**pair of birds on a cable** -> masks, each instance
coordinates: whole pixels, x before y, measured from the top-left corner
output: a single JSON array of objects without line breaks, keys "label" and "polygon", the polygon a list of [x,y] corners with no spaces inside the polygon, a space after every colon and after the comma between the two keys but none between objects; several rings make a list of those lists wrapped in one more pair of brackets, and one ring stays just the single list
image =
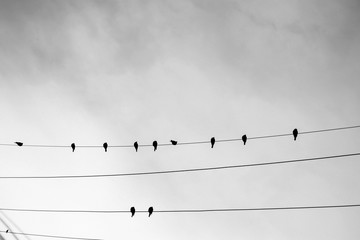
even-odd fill
[{"label": "pair of birds on a cable", "polygon": [[[104,144],[103,142],[103,147],[105,150],[105,152],[107,152],[108,144],[106,141]],[[74,152],[76,147],[75,143],[73,143],[71,144],[72,152]]]},{"label": "pair of birds on a cable", "polygon": [[[158,146],[158,145],[157,141],[153,141],[152,146],[153,144],[154,150],[155,151],[156,151]],[[138,150],[138,146],[139,147],[137,140],[135,143],[134,141],[134,147],[137,153]],[[172,144],[175,145],[177,144],[177,142],[173,140],[171,140]]]},{"label": "pair of birds on a cable", "polygon": [[[130,208],[131,216],[132,218],[134,216],[136,211],[135,208],[136,207],[132,207]],[[148,212],[149,213],[148,217],[150,217],[152,214],[154,210],[153,207],[149,207]]]},{"label": "pair of birds on a cable", "polygon": [[[211,146],[211,148],[213,148],[215,144],[216,141],[214,137],[213,136],[210,140]],[[242,136],[242,140],[244,144],[245,145],[247,141],[247,137],[248,136],[244,135]]]}]

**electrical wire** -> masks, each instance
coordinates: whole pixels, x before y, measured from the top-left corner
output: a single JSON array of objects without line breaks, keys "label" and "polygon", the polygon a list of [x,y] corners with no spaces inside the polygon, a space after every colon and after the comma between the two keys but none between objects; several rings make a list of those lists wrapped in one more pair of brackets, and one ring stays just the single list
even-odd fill
[{"label": "electrical wire", "polygon": [[[102,240],[104,239],[94,238],[86,238],[76,237],[60,236],[52,235],[38,234],[30,233],[12,232],[10,231],[6,234],[23,235],[28,236],[43,237],[50,238],[67,239],[84,240]],[[5,233],[7,232],[5,231],[0,230],[1,233]]]},{"label": "electrical wire", "polygon": [[209,171],[227,169],[254,167],[272,165],[286,164],[303,162],[318,161],[328,159],[340,158],[356,156],[360,155],[360,151],[356,153],[352,153],[336,155],[308,158],[288,160],[271,162],[255,163],[249,164],[233,165],[212,167],[196,168],[187,169],[169,170],[160,171],[142,172],[124,173],[102,174],[77,175],[64,175],[42,176],[0,176],[0,179],[57,179],[80,178],[94,178],[117,177],[134,176],[149,175],[168,174],[177,173],[192,172]]},{"label": "electrical wire", "polygon": [[[336,131],[349,129],[360,128],[360,125],[355,125],[353,126],[349,126],[334,128],[307,131],[299,132],[298,135],[308,134],[319,133],[323,132]],[[69,148],[71,145],[53,145],[31,144],[23,144],[22,147],[26,147],[49,148]],[[292,136],[292,133],[286,133],[282,134],[279,134],[249,137],[246,139],[250,140],[270,138],[289,136]],[[210,142],[207,140],[205,141],[198,141],[182,142],[178,142],[177,145],[188,145],[203,144],[207,144]],[[103,148],[103,145],[76,145],[76,148]],[[221,139],[215,141],[217,142],[223,142],[242,141],[242,138],[234,138],[232,139]],[[133,145],[109,145],[108,148],[133,148]],[[11,143],[0,143],[0,146],[4,146],[19,147],[15,144]],[[153,147],[153,144],[139,144],[138,147]],[[172,143],[159,143],[158,146],[172,146]]]},{"label": "electrical wire", "polygon": [[[347,208],[360,207],[360,204],[341,204],[337,205],[327,205],[305,206],[298,206],[276,207],[270,207],[248,208],[226,208],[204,209],[190,209],[168,210],[154,210],[154,213],[190,213],[213,212],[229,212],[252,211],[266,211],[287,210],[291,210],[314,209],[320,209],[343,208]],[[111,214],[130,213],[130,210],[68,210],[62,209],[64,210],[56,209],[29,209],[7,208],[0,208],[0,210],[4,211],[25,212],[29,212],[52,213],[76,213],[99,214]],[[136,213],[148,213],[148,210],[137,210]]]},{"label": "electrical wire", "polygon": [[251,211],[264,211],[285,210],[293,210],[314,209],[320,209],[341,208],[345,208],[360,207],[360,204],[346,204],[342,205],[329,205],[307,206],[300,206],[278,207],[273,207],[251,208],[240,208],[218,209],[197,209],[175,210],[165,210],[155,211],[153,212],[160,213],[191,213],[212,212],[230,212]]}]

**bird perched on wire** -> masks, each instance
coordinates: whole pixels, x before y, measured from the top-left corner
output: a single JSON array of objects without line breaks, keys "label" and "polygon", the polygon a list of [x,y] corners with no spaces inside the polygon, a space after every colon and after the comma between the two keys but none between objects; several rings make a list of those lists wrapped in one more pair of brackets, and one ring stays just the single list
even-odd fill
[{"label": "bird perched on wire", "polygon": [[106,141],[103,145],[103,146],[105,150],[105,152],[107,152],[108,144]]},{"label": "bird perched on wire", "polygon": [[149,215],[149,217],[152,215],[153,211],[153,207],[149,207],[148,211]]},{"label": "bird perched on wire", "polygon": [[242,140],[245,146],[247,139],[247,138],[246,134],[242,136]]},{"label": "bird perched on wire", "polygon": [[153,141],[154,152],[155,150],[156,152],[158,144],[157,141]]},{"label": "bird perched on wire", "polygon": [[131,207],[130,209],[131,215],[131,217],[133,217],[135,213],[135,207]]},{"label": "bird perched on wire", "polygon": [[293,131],[294,141],[296,141],[298,134],[298,130],[295,128]]},{"label": "bird perched on wire", "polygon": [[215,138],[213,136],[210,141],[211,143],[211,148],[213,148],[215,143]]},{"label": "bird perched on wire", "polygon": [[173,144],[171,145],[177,145],[177,141],[173,140],[171,140],[169,141]]},{"label": "bird perched on wire", "polygon": [[10,231],[7,229],[6,232],[7,233]]},{"label": "bird perched on wire", "polygon": [[73,143],[71,144],[72,152],[76,151],[75,150],[75,143]]},{"label": "bird perched on wire", "polygon": [[14,142],[19,146],[23,146],[23,143],[21,142]]},{"label": "bird perched on wire", "polygon": [[134,143],[134,147],[137,153],[138,149],[138,145],[137,141],[135,142]]}]

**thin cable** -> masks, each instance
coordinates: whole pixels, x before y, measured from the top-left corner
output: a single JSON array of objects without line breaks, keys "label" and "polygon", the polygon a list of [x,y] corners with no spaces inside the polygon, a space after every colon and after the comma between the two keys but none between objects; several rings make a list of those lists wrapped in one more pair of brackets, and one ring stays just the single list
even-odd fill
[{"label": "thin cable", "polygon": [[294,163],[314,161],[337,158],[356,156],[360,155],[360,151],[356,153],[352,153],[346,154],[325,156],[319,157],[308,158],[289,160],[270,162],[257,163],[236,165],[220,166],[215,167],[195,168],[188,169],[170,170],[159,171],[143,172],[125,173],[103,174],[76,175],[65,175],[43,176],[0,176],[0,179],[56,179],[79,178],[94,178],[117,177],[133,176],[150,175],[164,174],[179,173],[190,172],[209,171],[225,169],[241,168],[262,166],[271,165],[285,164]]},{"label": "thin cable", "polygon": [[[305,134],[309,134],[325,132],[334,131],[344,130],[349,129],[360,128],[360,125],[356,125],[354,126],[350,126],[334,128],[315,130],[299,132],[298,135]],[[70,148],[70,145],[53,145],[31,144],[25,144],[21,147],[27,147],[50,148]],[[280,134],[268,135],[260,136],[248,137],[248,140],[262,139],[288,136],[292,136],[292,133],[283,133],[285,134]],[[205,141],[198,141],[182,142],[178,142],[177,145],[188,145],[203,144],[207,144],[210,142],[207,140]],[[103,145],[80,145],[75,148],[103,148]],[[216,142],[223,142],[242,141],[242,138],[234,138],[232,139],[224,139],[216,140]],[[109,145],[108,148],[133,148],[133,145]],[[0,143],[0,146],[5,146],[18,147],[16,144]],[[153,147],[153,144],[139,144],[139,147]],[[172,143],[159,143],[158,146],[172,146]]]},{"label": "thin cable", "polygon": [[153,212],[160,213],[191,213],[212,212],[230,212],[251,211],[265,211],[286,210],[292,210],[313,209],[322,209],[339,208],[343,208],[360,207],[360,204],[346,204],[342,205],[329,205],[307,206],[300,206],[278,207],[274,207],[252,208],[241,208],[219,209],[197,209],[175,210],[165,210],[155,211]]},{"label": "thin cable", "polygon": [[[30,233],[12,232],[10,231],[6,234],[23,235],[29,236],[44,237],[50,238],[67,239],[85,240],[102,240],[104,239],[92,238],[86,238],[76,237],[60,236],[52,235],[38,234]],[[6,231],[2,231],[0,230],[1,233],[6,233]]]},{"label": "thin cable", "polygon": [[[276,207],[270,207],[248,208],[232,208],[198,209],[190,209],[168,210],[154,210],[154,213],[189,213],[212,212],[229,212],[252,211],[266,211],[287,210],[291,210],[314,209],[320,209],[341,208],[345,208],[360,207],[360,204],[344,204],[340,205],[328,205],[306,206],[298,206]],[[128,214],[131,212],[128,210],[62,210],[56,209],[58,210],[52,209],[25,209],[5,208],[1,208],[2,211],[30,212],[51,213],[84,213],[107,214],[115,214],[124,213]],[[148,210],[137,210],[136,213],[148,213]]]}]

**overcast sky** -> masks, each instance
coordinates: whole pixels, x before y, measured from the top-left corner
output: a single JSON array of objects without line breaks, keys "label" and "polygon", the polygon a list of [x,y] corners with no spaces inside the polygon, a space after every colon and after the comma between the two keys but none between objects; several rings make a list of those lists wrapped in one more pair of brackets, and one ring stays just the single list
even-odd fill
[{"label": "overcast sky", "polygon": [[[22,141],[26,144],[69,145],[70,148],[22,148],[0,146],[0,176],[59,175],[117,173],[205,167],[274,161],[358,152],[360,129],[303,135],[295,143],[291,136],[249,141],[245,147],[241,142],[217,143],[212,150],[210,144],[161,147],[155,152],[150,148],[140,148],[138,154],[131,148],[112,148],[106,153],[100,148],[78,148],[72,154],[70,144],[74,142],[79,145],[102,145],[105,141],[112,145],[151,144],[154,139],[163,144],[173,139],[183,142],[233,138],[285,133],[291,133],[295,127],[302,131],[356,125],[360,124],[360,43],[360,2],[356,0],[272,0],[268,1],[182,0],[152,1],[64,0],[0,0],[0,143]],[[180,209],[270,207],[306,205],[360,204],[360,163],[356,157],[317,162],[205,172],[114,178],[50,180],[0,180],[0,208],[86,209],[91,210],[128,210],[132,206],[141,211],[153,206],[155,210]],[[24,232],[109,239],[251,239],[301,240],[336,239],[359,240],[360,208],[347,209],[334,209],[262,212],[154,214],[151,218],[139,213],[132,218],[127,214],[94,214],[6,213]]]}]

